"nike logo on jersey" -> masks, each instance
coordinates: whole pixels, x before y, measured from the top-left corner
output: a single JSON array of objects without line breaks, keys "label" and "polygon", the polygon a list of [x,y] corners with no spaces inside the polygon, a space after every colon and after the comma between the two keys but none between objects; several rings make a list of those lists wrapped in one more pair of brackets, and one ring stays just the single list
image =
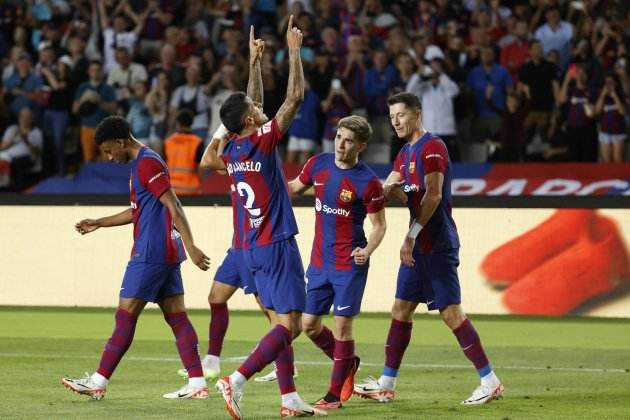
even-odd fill
[{"label": "nike logo on jersey", "polygon": [[159,173],[155,175],[151,178],[150,178],[148,182],[149,184],[151,183],[161,176],[165,174],[164,172],[159,172]]},{"label": "nike logo on jersey", "polygon": [[351,307],[350,305],[346,306],[342,306],[344,307],[338,305],[337,308],[338,311],[342,311]]},{"label": "nike logo on jersey", "polygon": [[324,185],[323,181],[322,183],[318,182],[314,182],[313,185],[316,186],[322,186]]}]

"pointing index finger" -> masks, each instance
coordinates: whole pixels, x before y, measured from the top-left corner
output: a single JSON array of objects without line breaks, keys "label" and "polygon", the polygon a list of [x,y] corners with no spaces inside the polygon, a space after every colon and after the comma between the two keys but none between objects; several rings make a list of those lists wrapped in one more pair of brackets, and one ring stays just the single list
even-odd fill
[{"label": "pointing index finger", "polygon": [[250,43],[254,41],[254,26],[252,25],[250,25],[250,33],[249,35]]},{"label": "pointing index finger", "polygon": [[291,31],[293,27],[293,18],[294,18],[292,14],[291,14],[289,18],[287,31]]}]

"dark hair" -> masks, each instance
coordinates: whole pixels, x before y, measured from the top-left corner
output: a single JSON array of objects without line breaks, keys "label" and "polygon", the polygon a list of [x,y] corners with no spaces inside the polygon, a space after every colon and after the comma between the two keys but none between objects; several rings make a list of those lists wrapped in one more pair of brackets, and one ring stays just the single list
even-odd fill
[{"label": "dark hair", "polygon": [[100,60],[94,59],[89,61],[88,67],[92,65],[98,65],[102,67],[103,65],[103,64]]},{"label": "dark hair", "polygon": [[373,132],[371,127],[367,120],[363,117],[355,115],[350,115],[339,120],[338,124],[338,128],[345,128],[353,131],[356,135],[359,141],[363,143],[367,143],[371,137]]},{"label": "dark hair", "polygon": [[96,145],[100,145],[108,141],[122,139],[131,139],[132,136],[130,126],[126,119],[120,116],[108,116],[100,122],[96,128],[94,136],[94,142]]},{"label": "dark hair", "polygon": [[177,115],[176,120],[180,127],[191,127],[193,122],[193,114],[187,109],[181,109]]},{"label": "dark hair", "polygon": [[387,101],[388,107],[398,103],[403,103],[406,107],[415,111],[420,112],[422,108],[420,101],[417,96],[411,93],[407,92],[400,92],[389,97]]},{"label": "dark hair", "polygon": [[240,133],[243,129],[245,125],[244,120],[249,109],[249,105],[246,100],[247,96],[245,92],[239,91],[231,94],[223,104],[220,109],[220,117],[221,121],[228,130],[233,133]]}]

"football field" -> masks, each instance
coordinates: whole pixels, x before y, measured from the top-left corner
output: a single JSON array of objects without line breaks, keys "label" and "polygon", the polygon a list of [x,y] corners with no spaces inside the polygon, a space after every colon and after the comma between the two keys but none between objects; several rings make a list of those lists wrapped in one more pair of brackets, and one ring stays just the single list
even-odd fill
[{"label": "football field", "polygon": [[[341,410],[328,412],[330,418],[380,419],[630,419],[630,320],[569,318],[561,319],[477,316],[472,318],[492,363],[506,388],[504,399],[485,406],[471,407],[458,404],[479,384],[477,374],[460,350],[454,337],[437,316],[421,315],[416,318],[411,345],[407,350],[398,382],[396,400],[388,405],[352,398]],[[212,390],[208,400],[165,401],[161,394],[178,389],[185,382],[175,374],[181,366],[170,330],[157,310],[148,310],[139,319],[134,342],[111,379],[105,399],[94,401],[70,392],[61,385],[61,376],[76,377],[95,370],[103,347],[113,328],[113,309],[4,308],[0,308],[0,419],[135,419],[144,418],[183,419],[227,419],[222,398]],[[314,402],[326,393],[332,363],[302,335],[294,344],[298,377],[295,384],[305,401]],[[383,345],[389,324],[388,315],[363,314],[355,322],[356,349],[363,362],[357,377],[358,382],[368,375],[379,377],[383,361]],[[230,373],[253,347],[268,325],[260,313],[233,311],[223,353],[223,373]],[[245,419],[277,418],[280,406],[277,384],[251,382],[246,385],[242,407]],[[191,318],[200,338],[200,352],[206,352],[209,311],[192,311]]]}]

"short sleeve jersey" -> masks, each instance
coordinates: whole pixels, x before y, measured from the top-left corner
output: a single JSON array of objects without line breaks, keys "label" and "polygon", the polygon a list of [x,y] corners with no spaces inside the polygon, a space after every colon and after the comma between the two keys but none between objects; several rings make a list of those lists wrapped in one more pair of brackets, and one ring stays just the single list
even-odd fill
[{"label": "short sleeve jersey", "polygon": [[352,251],[357,247],[364,247],[367,243],[363,227],[367,213],[376,213],[383,209],[385,204],[381,182],[375,174],[365,163],[361,162],[349,169],[342,169],[336,166],[333,153],[323,153],[311,158],[307,163],[299,176],[299,181],[305,185],[313,185],[315,193],[315,236],[311,256],[310,268],[346,271],[353,269]]},{"label": "short sleeve jersey", "polygon": [[185,260],[186,256],[180,234],[174,226],[170,212],[158,199],[171,188],[169,173],[166,165],[159,155],[150,149],[143,147],[132,165],[130,180],[130,201],[133,214],[134,234],[134,243],[131,254],[131,261],[167,264],[175,264]]},{"label": "short sleeve jersey", "polygon": [[238,202],[247,212],[247,222],[243,228],[242,248],[248,249],[268,245],[275,242],[287,239],[298,233],[297,225],[289,197],[286,180],[282,168],[282,162],[277,150],[278,143],[282,137],[277,121],[274,119],[261,126],[258,131],[247,137],[233,139],[228,142],[221,157],[225,164],[229,175],[238,195]]},{"label": "short sleeve jersey", "polygon": [[417,142],[411,145],[408,143],[403,146],[395,160],[393,170],[400,173],[404,183],[401,188],[408,198],[408,204],[411,220],[418,218],[421,201],[426,191],[424,180],[425,175],[438,171],[444,175],[444,180],[442,190],[442,198],[437,208],[427,224],[423,228],[417,240],[417,244],[421,254],[428,254],[435,251],[442,251],[459,247],[459,240],[455,223],[452,217],[451,182],[452,178],[450,162],[447,149],[443,141],[427,131]]}]

